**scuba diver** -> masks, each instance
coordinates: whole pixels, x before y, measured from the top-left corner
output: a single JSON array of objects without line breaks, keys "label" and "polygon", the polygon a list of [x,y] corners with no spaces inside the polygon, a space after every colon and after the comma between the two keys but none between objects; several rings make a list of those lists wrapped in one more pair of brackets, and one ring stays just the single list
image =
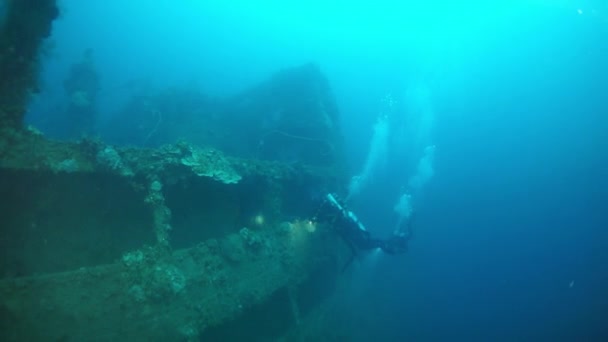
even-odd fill
[{"label": "scuba diver", "polygon": [[82,60],[72,65],[68,75],[64,82],[64,88],[69,100],[65,115],[68,122],[67,128],[70,138],[77,138],[83,135],[90,135],[94,133],[94,128],[97,117],[97,96],[100,90],[100,79],[94,62],[93,49],[85,49]]},{"label": "scuba diver", "polygon": [[380,249],[385,253],[391,255],[402,254],[407,252],[407,245],[412,236],[411,221],[403,222],[402,227],[398,227],[389,238],[383,240],[371,236],[364,226],[358,219],[352,211],[346,209],[344,205],[339,202],[333,194],[327,194],[316,215],[314,221],[326,223],[333,227],[340,237],[345,241],[352,251],[352,256],[344,268],[348,266],[356,255],[358,251],[366,251],[376,249]]}]

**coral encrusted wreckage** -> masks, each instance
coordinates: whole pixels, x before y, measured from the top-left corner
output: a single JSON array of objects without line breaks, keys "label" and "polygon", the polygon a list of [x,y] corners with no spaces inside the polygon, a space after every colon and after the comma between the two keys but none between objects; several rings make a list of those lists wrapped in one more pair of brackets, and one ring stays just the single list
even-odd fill
[{"label": "coral encrusted wreckage", "polygon": [[[58,11],[53,0],[10,1],[0,41],[0,91],[0,213],[2,217],[0,247],[0,341],[171,341],[224,340],[244,337],[251,328],[275,340],[287,335],[322,299],[323,294],[314,295],[319,282],[330,284],[337,275],[346,249],[329,229],[311,229],[312,223],[300,224],[315,213],[309,189],[334,189],[341,181],[342,169],[337,114],[326,82],[317,67],[311,64],[281,72],[267,82],[215,106],[207,124],[226,136],[198,134],[200,141],[174,140],[162,125],[172,118],[167,113],[150,131],[142,133],[142,147],[109,144],[98,138],[84,138],[73,142],[50,140],[34,128],[22,126],[29,91],[34,91],[39,49]],[[234,120],[246,121],[247,133],[235,133]]]}]

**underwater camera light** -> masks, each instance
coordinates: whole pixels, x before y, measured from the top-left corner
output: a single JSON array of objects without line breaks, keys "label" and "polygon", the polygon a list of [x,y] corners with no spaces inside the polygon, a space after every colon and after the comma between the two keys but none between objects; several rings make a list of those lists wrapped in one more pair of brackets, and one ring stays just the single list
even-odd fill
[{"label": "underwater camera light", "polygon": [[265,222],[265,218],[262,214],[258,214],[254,216],[252,220],[255,225],[259,226],[263,226]]}]

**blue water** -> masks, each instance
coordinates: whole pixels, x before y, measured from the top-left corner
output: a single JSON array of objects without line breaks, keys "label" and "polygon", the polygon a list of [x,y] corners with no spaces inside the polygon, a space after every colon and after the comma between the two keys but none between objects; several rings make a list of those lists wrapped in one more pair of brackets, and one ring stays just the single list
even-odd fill
[{"label": "blue water", "polygon": [[[93,47],[102,82],[100,121],[107,120],[126,98],[123,85],[143,80],[165,86],[193,83],[213,95],[231,94],[260,82],[277,70],[313,61],[319,64],[329,79],[340,107],[349,163],[353,176],[364,169],[383,97],[390,93],[398,104],[390,117],[391,135],[384,140],[388,151],[363,190],[356,195],[353,207],[371,231],[381,236],[394,228],[394,203],[407,189],[426,146],[435,145],[432,176],[412,194],[416,233],[407,256],[380,259],[370,274],[364,295],[353,298],[352,306],[367,323],[353,328],[359,340],[442,340],[446,341],[499,340],[608,340],[608,92],[608,7],[597,1],[513,1],[482,5],[476,2],[433,1],[398,5],[385,1],[366,4],[310,2],[294,7],[275,2],[260,4],[245,2],[230,6],[212,1],[201,4],[164,1],[94,1],[64,0],[64,14],[54,27],[54,49],[42,75],[44,90],[33,103],[27,120],[44,127],[45,116],[62,101],[61,83],[71,63],[79,59],[84,49]],[[429,127],[424,128],[419,145],[411,141],[413,132],[398,130],[415,112],[433,116]],[[413,89],[426,89],[427,96],[411,98]]]},{"label": "blue water", "polygon": [[7,0],[4,0],[0,1],[0,27],[1,29],[4,25],[6,19],[6,15],[8,7],[8,2]]}]

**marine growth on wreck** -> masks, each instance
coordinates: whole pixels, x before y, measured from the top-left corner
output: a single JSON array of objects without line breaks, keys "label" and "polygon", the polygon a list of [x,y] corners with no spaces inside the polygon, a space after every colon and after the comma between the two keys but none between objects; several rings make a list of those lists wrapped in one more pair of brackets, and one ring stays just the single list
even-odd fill
[{"label": "marine growth on wreck", "polygon": [[436,341],[608,341],[608,134],[608,1],[579,0],[427,1],[0,0],[0,342],[163,341],[331,342]]},{"label": "marine growth on wreck", "polygon": [[0,245],[0,341],[177,341],[241,339],[254,329],[274,339],[289,339],[299,324],[318,307],[334,283],[348,251],[335,234],[311,221],[316,205],[307,189],[331,190],[342,186],[344,170],[338,112],[329,84],[317,66],[310,64],[279,71],[260,84],[231,97],[211,98],[192,89],[166,89],[134,95],[124,105],[124,115],[116,115],[102,137],[92,131],[87,116],[95,115],[96,74],[87,54],[73,68],[65,86],[71,100],[64,113],[55,119],[70,127],[63,132],[69,139],[53,139],[22,123],[28,100],[36,89],[41,50],[59,10],[54,0],[2,1],[0,47],[0,167],[0,182],[2,227]]}]

